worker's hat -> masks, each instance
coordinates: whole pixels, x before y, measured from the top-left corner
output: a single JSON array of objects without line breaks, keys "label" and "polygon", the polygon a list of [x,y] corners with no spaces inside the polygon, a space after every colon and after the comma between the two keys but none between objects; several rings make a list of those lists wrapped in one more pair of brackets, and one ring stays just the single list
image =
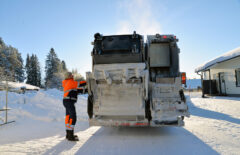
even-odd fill
[{"label": "worker's hat", "polygon": [[72,78],[73,74],[71,72],[67,72],[65,75],[65,79],[67,79]]}]

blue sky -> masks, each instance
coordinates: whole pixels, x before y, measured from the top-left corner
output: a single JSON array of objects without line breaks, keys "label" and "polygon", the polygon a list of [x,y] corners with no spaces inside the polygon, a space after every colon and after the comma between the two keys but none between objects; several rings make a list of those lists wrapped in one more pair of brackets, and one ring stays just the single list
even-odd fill
[{"label": "blue sky", "polygon": [[42,71],[44,71],[45,59],[51,47],[55,49],[60,59],[65,60],[69,69],[76,69],[83,74],[87,71],[91,71],[91,57],[90,53],[92,49],[91,40],[92,42],[94,33],[99,32],[103,34],[114,34],[131,33],[135,30],[142,35],[159,33],[162,34],[175,34],[179,39],[179,48],[181,49],[180,58],[180,65],[181,71],[186,71],[189,77],[198,77],[194,72],[195,68],[202,63],[240,46],[240,0],[203,0],[199,1],[191,0],[171,0],[167,1],[163,0],[102,0],[91,0],[87,1],[75,0],[43,0],[39,1],[25,0],[0,0],[0,35],[6,43],[16,47],[22,54],[24,61],[26,58],[26,53],[32,53],[37,54],[40,60]]}]

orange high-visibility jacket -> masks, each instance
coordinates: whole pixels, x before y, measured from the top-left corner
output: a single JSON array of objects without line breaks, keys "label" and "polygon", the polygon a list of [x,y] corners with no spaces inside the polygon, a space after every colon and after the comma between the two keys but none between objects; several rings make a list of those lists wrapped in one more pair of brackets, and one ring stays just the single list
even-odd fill
[{"label": "orange high-visibility jacket", "polygon": [[77,100],[77,97],[78,93],[84,92],[82,91],[84,90],[86,85],[86,81],[82,81],[78,82],[73,80],[74,79],[67,79],[62,81],[62,85],[64,89],[64,94],[63,99],[66,99]]},{"label": "orange high-visibility jacket", "polygon": [[77,94],[78,82],[76,81],[73,80],[75,79],[67,79],[62,81],[62,85],[64,90],[64,99],[68,99],[77,100]]}]

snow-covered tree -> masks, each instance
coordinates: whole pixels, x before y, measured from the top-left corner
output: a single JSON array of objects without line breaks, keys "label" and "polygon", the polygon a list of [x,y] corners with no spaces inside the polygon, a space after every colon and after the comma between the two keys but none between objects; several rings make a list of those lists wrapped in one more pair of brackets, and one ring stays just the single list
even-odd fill
[{"label": "snow-covered tree", "polygon": [[64,75],[66,71],[67,71],[65,62],[60,60],[55,52],[53,48],[51,48],[49,54],[47,56],[45,63],[45,71],[46,75],[45,80],[45,87],[48,88],[56,88],[60,89],[62,86],[62,80],[64,79]]},{"label": "snow-covered tree", "polygon": [[23,58],[22,60],[21,54],[16,51],[16,53],[14,55],[16,54],[16,58],[15,60],[16,66],[14,68],[15,76],[14,74],[15,78],[15,81],[23,82],[25,80],[24,67]]},{"label": "snow-covered tree", "polygon": [[0,77],[2,80],[5,74],[5,67],[6,57],[4,51],[6,50],[6,46],[4,42],[0,36]]},{"label": "snow-covered tree", "polygon": [[19,53],[17,49],[11,46],[7,46],[1,38],[0,39],[0,60],[1,76],[3,76],[7,79],[9,80],[23,82],[24,80],[24,73],[23,60],[20,53]]},{"label": "snow-covered tree", "polygon": [[[0,46],[0,79],[2,79],[4,74],[3,61],[2,63],[3,53],[1,51],[1,43]],[[1,39],[1,38],[0,37],[0,39]]]},{"label": "snow-covered tree", "polygon": [[79,73],[78,74],[78,70],[77,69],[73,69],[72,72],[74,76],[74,79],[77,81],[82,81],[86,79]]}]

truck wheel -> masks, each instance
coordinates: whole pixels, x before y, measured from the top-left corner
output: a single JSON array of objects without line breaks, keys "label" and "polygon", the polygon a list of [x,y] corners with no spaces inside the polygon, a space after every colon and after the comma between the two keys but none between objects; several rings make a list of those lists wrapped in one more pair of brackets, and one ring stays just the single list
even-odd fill
[{"label": "truck wheel", "polygon": [[181,119],[184,120],[184,116],[181,116]]},{"label": "truck wheel", "polygon": [[92,95],[89,95],[88,98],[88,109],[87,110],[89,118],[91,119],[93,115],[93,99]]},{"label": "truck wheel", "polygon": [[145,102],[145,117],[148,119],[149,123],[152,119],[150,107],[150,100],[146,101]]}]

